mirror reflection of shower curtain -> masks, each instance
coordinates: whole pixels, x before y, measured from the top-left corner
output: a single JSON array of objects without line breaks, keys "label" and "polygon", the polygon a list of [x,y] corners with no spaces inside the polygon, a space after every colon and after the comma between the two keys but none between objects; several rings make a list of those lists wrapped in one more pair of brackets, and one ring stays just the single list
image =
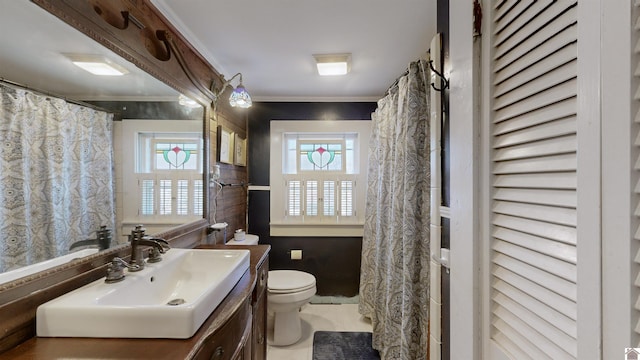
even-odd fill
[{"label": "mirror reflection of shower curtain", "polygon": [[373,321],[373,347],[378,349],[383,360],[427,359],[428,340],[430,251],[429,246],[430,209],[429,82],[429,66],[423,59],[409,65],[408,73],[397,80],[385,98],[378,101],[378,108],[372,115],[372,135],[370,139],[368,181],[362,254],[359,312]]},{"label": "mirror reflection of shower curtain", "polygon": [[95,232],[103,224],[112,230],[115,223],[112,128],[113,114],[70,103],[65,100],[43,95],[27,90],[0,83],[0,272],[10,270],[42,261],[68,253],[69,245],[76,241],[95,237]]}]

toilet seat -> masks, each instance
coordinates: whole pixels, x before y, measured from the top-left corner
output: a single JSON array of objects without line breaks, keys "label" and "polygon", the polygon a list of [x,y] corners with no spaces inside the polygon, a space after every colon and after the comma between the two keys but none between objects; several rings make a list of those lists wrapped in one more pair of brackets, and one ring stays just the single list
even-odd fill
[{"label": "toilet seat", "polygon": [[268,292],[275,294],[285,294],[305,291],[315,287],[316,283],[316,280],[314,276],[306,272],[291,270],[273,270],[269,272],[267,287]]},{"label": "toilet seat", "polygon": [[285,294],[299,292],[305,291],[309,289],[311,289],[315,287],[315,284],[313,284],[306,286],[307,287],[292,289],[284,290],[280,290],[268,289],[268,292],[274,294]]}]

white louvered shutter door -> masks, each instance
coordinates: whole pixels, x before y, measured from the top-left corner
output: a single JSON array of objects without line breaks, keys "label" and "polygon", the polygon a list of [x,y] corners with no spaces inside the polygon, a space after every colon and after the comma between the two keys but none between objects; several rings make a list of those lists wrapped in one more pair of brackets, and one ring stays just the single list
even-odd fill
[{"label": "white louvered shutter door", "polygon": [[[637,112],[635,115],[635,123],[640,125],[640,85],[640,56],[640,0],[636,0],[634,3],[635,24],[632,39],[636,41],[634,50],[633,58],[636,62],[636,66],[634,73],[634,78],[632,82],[637,88],[635,90],[633,107]],[[636,176],[639,180],[635,187],[635,196],[632,195],[632,202],[635,198],[635,221],[631,223],[635,225],[635,232],[634,236],[635,240],[640,241],[640,202],[637,200],[640,193],[640,178],[638,178],[637,173],[640,172],[640,156],[636,159],[635,168]],[[640,273],[637,268],[640,264],[640,251],[634,255],[636,266],[631,268],[636,270],[634,281],[637,288],[640,288]],[[636,149],[634,149],[636,154],[640,153],[640,132],[637,131],[638,126],[632,126],[632,131],[635,131],[635,145]],[[635,325],[635,335],[632,339],[636,342],[631,344],[632,347],[640,347],[638,340],[640,333],[640,320]],[[635,301],[635,310],[634,319],[640,319],[640,296]],[[640,290],[636,289],[635,293],[640,293]]]},{"label": "white louvered shutter door", "polygon": [[490,314],[490,339],[511,359],[577,359],[577,101],[577,14],[576,1],[498,1],[490,11],[492,24],[492,55],[491,172],[492,176],[490,272],[491,299]]}]

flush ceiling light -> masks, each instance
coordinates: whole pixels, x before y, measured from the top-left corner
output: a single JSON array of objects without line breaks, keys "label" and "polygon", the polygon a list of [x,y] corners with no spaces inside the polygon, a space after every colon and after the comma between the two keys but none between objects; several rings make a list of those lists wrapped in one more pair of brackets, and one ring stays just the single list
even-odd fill
[{"label": "flush ceiling light", "polygon": [[104,76],[121,76],[130,72],[127,69],[111,61],[104,56],[100,55],[84,54],[62,54],[71,60],[73,64],[95,75]]},{"label": "flush ceiling light", "polygon": [[343,75],[347,74],[350,70],[351,64],[351,53],[346,53],[344,54],[319,54],[313,55],[316,61],[317,66],[318,74],[322,76],[328,76]]}]

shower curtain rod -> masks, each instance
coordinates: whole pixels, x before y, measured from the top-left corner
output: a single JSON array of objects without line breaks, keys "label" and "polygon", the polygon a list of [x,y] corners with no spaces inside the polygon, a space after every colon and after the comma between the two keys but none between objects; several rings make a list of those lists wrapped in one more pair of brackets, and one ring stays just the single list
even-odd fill
[{"label": "shower curtain rod", "polygon": [[383,97],[387,96],[388,95],[390,90],[394,88],[398,83],[400,79],[401,78],[409,74],[409,69],[407,69],[391,84],[385,92]]},{"label": "shower curtain rod", "polygon": [[[401,78],[409,74],[409,68],[407,68],[388,88],[385,92],[383,97],[388,95],[390,90],[396,86]],[[416,61],[424,60],[428,62],[429,62],[428,58],[420,58]],[[429,55],[431,51],[427,51],[425,54],[425,55]]]},{"label": "shower curtain rod", "polygon": [[103,108],[93,104],[84,102],[79,100],[70,99],[60,95],[50,92],[45,91],[31,87],[9,80],[0,77],[0,82],[10,86],[15,87],[33,92],[44,96],[57,98],[73,104],[90,108],[94,110],[101,111],[112,114],[117,115],[114,111]]}]

